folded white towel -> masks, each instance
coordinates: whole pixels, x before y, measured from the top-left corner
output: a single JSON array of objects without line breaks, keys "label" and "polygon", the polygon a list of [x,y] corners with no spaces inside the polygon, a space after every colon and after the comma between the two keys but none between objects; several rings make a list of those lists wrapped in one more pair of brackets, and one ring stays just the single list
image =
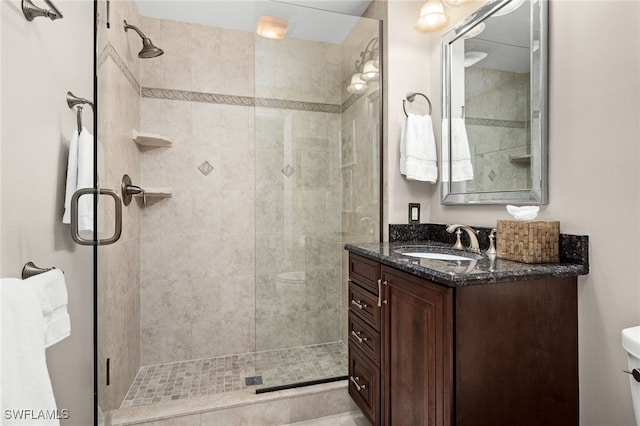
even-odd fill
[{"label": "folded white towel", "polygon": [[1,304],[0,308],[2,335],[1,361],[2,371],[0,387],[3,389],[1,402],[2,426],[30,426],[36,425],[59,426],[59,419],[50,419],[32,418],[42,412],[55,413],[56,406],[46,362],[44,339],[45,333],[45,320],[43,314],[42,299],[37,286],[25,285],[26,281],[13,278],[0,279]]},{"label": "folded white towel", "polygon": [[[83,127],[79,135],[75,130],[70,142],[65,197],[65,211],[63,217],[63,223],[70,223],[70,210],[71,199],[73,195],[77,190],[85,188],[92,188],[94,180],[94,147],[93,136],[87,129]],[[89,239],[93,238],[93,197],[89,195],[84,195],[78,201],[78,230],[80,235],[85,239]]]},{"label": "folded white towel", "polygon": [[61,270],[54,269],[47,272],[36,275],[24,281],[24,286],[33,286],[41,298],[42,307],[45,324],[45,334],[44,339],[45,347],[48,347],[62,340],[70,335],[70,318],[67,310],[68,296],[64,274]]},{"label": "folded white towel", "polygon": [[[92,188],[94,180],[94,145],[93,136],[87,129],[83,127],[78,139],[78,172],[77,189],[88,188]],[[79,233],[83,238],[88,239],[93,238],[93,197],[89,195],[85,195],[78,200],[78,229]]]},{"label": "folded white towel", "polygon": [[409,114],[403,124],[400,145],[400,171],[407,179],[412,180],[425,181],[435,183],[437,180],[437,158],[434,133],[432,123],[431,116],[427,115],[423,116],[413,114]]},{"label": "folded white towel", "polygon": [[70,141],[69,150],[67,169],[64,211],[62,222],[66,224],[70,224],[71,214],[71,200],[73,195],[77,189],[78,165],[78,143],[79,135],[75,129]]},{"label": "folded white towel", "polygon": [[[451,181],[456,182],[470,180],[474,178],[468,139],[464,120],[461,118],[454,118],[451,123],[451,174]],[[445,148],[442,154],[443,161],[442,174],[442,178],[445,182],[449,181],[449,150]],[[444,118],[442,126],[447,126],[448,122]]]}]

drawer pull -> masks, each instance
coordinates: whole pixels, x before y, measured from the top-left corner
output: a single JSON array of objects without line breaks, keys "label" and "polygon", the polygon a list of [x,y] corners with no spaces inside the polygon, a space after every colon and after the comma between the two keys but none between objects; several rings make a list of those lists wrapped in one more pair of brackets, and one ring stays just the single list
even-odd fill
[{"label": "drawer pull", "polygon": [[362,343],[368,341],[368,338],[366,337],[361,337],[362,332],[357,332],[353,330],[351,332],[352,336],[353,336],[357,339],[359,343]]},{"label": "drawer pull", "polygon": [[382,286],[382,280],[380,279],[377,280],[378,288],[378,297],[377,306],[380,307],[382,306],[381,300],[382,294],[381,295],[382,291],[381,284]]},{"label": "drawer pull", "polygon": [[357,377],[350,376],[350,381],[355,385],[358,392],[359,392],[366,389],[365,383],[361,385],[358,383],[360,379],[361,378]]},{"label": "drawer pull", "polygon": [[361,303],[363,302],[360,300],[351,299],[351,304],[356,306],[359,309],[365,309],[369,306],[365,303]]}]

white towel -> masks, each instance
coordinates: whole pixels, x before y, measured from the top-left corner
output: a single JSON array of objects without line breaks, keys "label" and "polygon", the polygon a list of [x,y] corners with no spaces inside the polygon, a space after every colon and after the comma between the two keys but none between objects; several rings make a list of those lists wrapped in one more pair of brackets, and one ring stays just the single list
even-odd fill
[{"label": "white towel", "polygon": [[413,114],[409,114],[403,124],[400,145],[400,171],[407,179],[412,180],[425,181],[435,183],[437,180],[437,158],[435,142],[431,117],[428,115],[423,116]]},{"label": "white towel", "polygon": [[67,169],[64,211],[62,222],[66,224],[70,224],[71,212],[71,200],[73,195],[77,189],[78,165],[78,143],[79,135],[75,129],[70,141],[69,150]]},{"label": "white towel", "polygon": [[55,418],[37,418],[43,413],[56,413],[56,406],[46,362],[45,349],[45,319],[43,313],[42,299],[36,286],[15,278],[0,279],[1,303],[0,309],[1,313],[2,341],[1,356],[2,368],[1,385],[3,389],[1,402],[2,426],[30,426],[36,425],[57,426],[60,422]]},{"label": "white towel", "polygon": [[58,269],[54,269],[47,272],[36,275],[24,281],[24,285],[33,286],[40,296],[42,304],[43,315],[45,322],[45,347],[48,347],[62,340],[70,335],[70,318],[67,310],[68,296],[64,275],[62,271]]},{"label": "white towel", "polygon": [[[451,181],[456,182],[469,180],[473,180],[473,167],[471,162],[471,158],[467,133],[464,120],[461,118],[454,118],[451,123],[451,163],[452,167],[451,172]],[[449,181],[449,149],[443,149],[442,157],[443,159],[442,178],[445,182]],[[444,118],[442,126],[447,126],[448,122]]]},{"label": "white towel", "polygon": [[[94,147],[93,136],[84,126],[78,136],[75,130],[70,143],[65,196],[65,211],[63,217],[63,223],[70,223],[70,209],[71,199],[73,195],[77,190],[85,188],[92,188],[94,179]],[[80,235],[86,239],[93,239],[93,197],[90,195],[84,195],[78,201],[78,230]]]}]

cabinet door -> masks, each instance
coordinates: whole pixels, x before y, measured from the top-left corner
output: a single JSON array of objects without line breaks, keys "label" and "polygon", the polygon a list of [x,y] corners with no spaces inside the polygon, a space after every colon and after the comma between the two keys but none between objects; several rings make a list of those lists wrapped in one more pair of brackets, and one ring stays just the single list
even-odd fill
[{"label": "cabinet door", "polygon": [[384,301],[383,308],[383,342],[384,348],[382,361],[383,385],[383,425],[450,426],[452,417],[452,364],[452,290],[444,287],[383,266],[382,271]]}]

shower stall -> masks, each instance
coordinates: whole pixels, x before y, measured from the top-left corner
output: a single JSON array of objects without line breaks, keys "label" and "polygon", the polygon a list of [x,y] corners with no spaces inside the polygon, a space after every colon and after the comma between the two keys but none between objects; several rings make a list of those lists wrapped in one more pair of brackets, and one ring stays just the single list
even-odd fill
[{"label": "shower stall", "polygon": [[[345,243],[380,241],[381,128],[381,78],[374,73],[357,91],[346,89],[370,59],[380,70],[380,21],[274,2],[158,2],[160,9],[148,9],[153,2],[97,2],[96,98],[100,144],[99,185],[119,189],[125,173],[138,193],[123,211],[123,233],[117,244],[97,248],[98,312],[97,384],[99,409],[104,412],[123,407],[132,407],[246,389],[262,392],[346,378],[347,366]],[[212,25],[199,18],[235,4],[258,16],[268,3],[289,19],[289,33],[282,41],[259,37],[251,30]],[[300,32],[311,25],[301,16],[311,14],[311,22],[325,23],[324,35],[315,39]],[[138,56],[140,41],[132,26],[147,45],[165,52]],[[111,228],[109,206],[103,204],[104,229]],[[182,13],[192,6],[202,7],[188,19]]]}]

